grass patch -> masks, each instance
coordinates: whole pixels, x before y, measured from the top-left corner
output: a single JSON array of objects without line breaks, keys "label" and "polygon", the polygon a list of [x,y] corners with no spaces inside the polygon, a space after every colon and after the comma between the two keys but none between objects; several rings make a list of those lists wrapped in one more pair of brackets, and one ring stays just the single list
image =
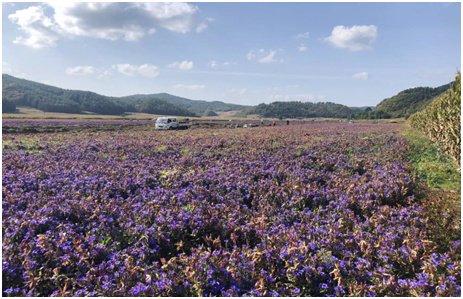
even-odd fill
[{"label": "grass patch", "polygon": [[460,194],[460,173],[457,166],[453,160],[439,149],[437,145],[420,133],[412,129],[405,129],[404,134],[410,145],[409,158],[411,162],[416,176],[421,180],[426,183],[428,187],[435,189],[439,189],[451,191],[456,191]]},{"label": "grass patch", "polygon": [[460,172],[457,165],[451,157],[445,154],[431,141],[419,132],[410,128],[405,130],[403,134],[410,144],[409,158],[412,164],[413,170],[422,186],[422,190],[424,197],[422,203],[424,210],[423,216],[427,219],[428,223],[427,230],[429,238],[436,246],[437,251],[441,253],[446,253],[454,247],[454,242],[460,240],[461,230],[460,215],[461,211],[460,194]]}]

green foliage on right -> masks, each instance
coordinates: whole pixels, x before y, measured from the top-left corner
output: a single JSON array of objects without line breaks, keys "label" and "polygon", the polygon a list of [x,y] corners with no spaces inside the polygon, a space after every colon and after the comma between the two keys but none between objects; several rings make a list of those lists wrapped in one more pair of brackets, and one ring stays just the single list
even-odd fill
[{"label": "green foliage on right", "polygon": [[452,87],[440,95],[421,111],[410,116],[409,121],[410,125],[422,132],[429,138],[440,146],[444,152],[453,157],[458,164],[460,164],[460,157],[461,139],[460,134],[461,94],[461,74],[458,73]]},{"label": "green foliage on right", "polygon": [[376,110],[388,114],[392,118],[407,117],[416,112],[421,110],[437,96],[446,91],[451,85],[451,83],[435,88],[427,87],[419,87],[407,89],[398,93],[398,94],[391,97],[383,100],[376,106]]},{"label": "green foliage on right", "polygon": [[445,190],[452,190],[460,192],[460,174],[453,160],[449,155],[445,153],[434,143],[422,133],[412,128],[410,128],[404,131],[404,135],[410,144],[409,158],[412,163],[415,174],[430,187]]},{"label": "green foliage on right", "polygon": [[411,127],[404,131],[404,135],[410,145],[409,156],[414,175],[426,185],[418,195],[423,197],[423,216],[429,220],[429,225],[427,229],[431,240],[436,244],[439,252],[448,252],[453,242],[460,239],[460,192],[461,188],[460,177],[461,176],[452,158],[441,150],[438,146],[422,133]]}]

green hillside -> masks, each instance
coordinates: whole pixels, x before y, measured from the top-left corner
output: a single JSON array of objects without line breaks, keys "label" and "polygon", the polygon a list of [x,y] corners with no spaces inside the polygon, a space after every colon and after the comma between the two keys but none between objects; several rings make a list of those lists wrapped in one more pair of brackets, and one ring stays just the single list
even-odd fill
[{"label": "green hillside", "polygon": [[349,107],[339,104],[328,102],[318,102],[318,103],[294,101],[288,102],[273,102],[269,104],[259,104],[248,111],[248,114],[257,114],[264,117],[293,118],[311,118],[315,117],[338,118],[349,118],[353,112]]},{"label": "green hillside", "polygon": [[100,95],[92,92],[73,90],[67,90],[15,77],[3,73],[2,78],[3,87],[2,92],[2,100],[14,102],[16,106],[27,106],[39,109],[44,111],[51,112],[80,113],[86,111],[102,114],[121,114],[125,111],[124,107],[114,102],[112,98]]},{"label": "green hillside", "polygon": [[399,92],[398,94],[391,97],[383,100],[376,106],[376,110],[384,113],[388,115],[393,118],[400,117],[407,117],[416,112],[421,110],[428,104],[437,96],[441,94],[448,89],[451,85],[451,83],[445,85],[434,88],[428,87],[420,87],[412,88]]},{"label": "green hillside", "polygon": [[147,99],[153,99],[153,98],[165,101],[169,103],[188,110],[194,113],[199,115],[203,115],[207,111],[211,110],[216,112],[219,111],[225,111],[240,110],[244,108],[245,106],[234,104],[225,103],[220,101],[213,101],[193,100],[173,95],[166,93],[160,93],[156,94],[143,94],[133,95],[125,97],[119,99],[123,101],[129,103],[138,102]]},{"label": "green hillside", "polygon": [[120,115],[126,112],[139,112],[168,115],[189,116],[201,115],[208,111],[223,111],[238,110],[244,107],[243,106],[216,101],[211,102],[198,100],[192,100],[175,96],[165,93],[141,95],[135,95],[123,97],[111,97],[102,95],[89,91],[69,90],[14,77],[3,73],[2,78],[3,85],[2,94],[3,100],[2,104],[10,112],[14,111],[15,106],[25,106],[35,108],[47,112],[80,113],[89,112],[107,115]]}]

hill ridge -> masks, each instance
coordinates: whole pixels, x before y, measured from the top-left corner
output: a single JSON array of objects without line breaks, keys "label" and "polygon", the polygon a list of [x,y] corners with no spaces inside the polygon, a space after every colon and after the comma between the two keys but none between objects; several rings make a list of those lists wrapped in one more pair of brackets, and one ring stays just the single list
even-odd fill
[{"label": "hill ridge", "polygon": [[392,117],[407,117],[416,112],[421,110],[431,102],[438,96],[450,88],[453,82],[433,88],[434,87],[415,87],[406,89],[399,92],[397,94],[383,100],[377,104],[376,109],[379,111],[386,113]]},{"label": "hill ridge", "polygon": [[7,74],[2,74],[3,90],[2,88],[3,101],[36,108],[44,111],[51,112],[80,113],[86,111],[102,114],[122,114],[126,112],[142,112],[158,114],[188,116],[201,115],[206,112],[211,110],[216,112],[223,111],[240,110],[246,106],[216,101],[194,100],[166,93],[142,94],[138,94],[119,97],[104,95],[91,91],[72,89],[66,89],[22,78],[18,78]]}]

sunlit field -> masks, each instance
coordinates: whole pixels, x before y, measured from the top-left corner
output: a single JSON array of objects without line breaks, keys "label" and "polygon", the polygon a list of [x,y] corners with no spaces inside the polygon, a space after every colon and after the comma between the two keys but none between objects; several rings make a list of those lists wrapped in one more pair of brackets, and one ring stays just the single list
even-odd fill
[{"label": "sunlit field", "polygon": [[[117,130],[94,130],[90,127],[67,132],[37,133],[20,132],[3,134],[3,294],[19,296],[363,296],[458,296],[460,292],[460,252],[459,227],[450,225],[443,227],[430,212],[429,199],[419,180],[414,176],[408,159],[409,145],[401,133],[404,124],[382,123],[313,122],[251,128],[192,129],[181,131],[155,131],[150,123],[129,126],[120,122]],[[441,238],[435,232],[444,232],[449,238]]]}]

